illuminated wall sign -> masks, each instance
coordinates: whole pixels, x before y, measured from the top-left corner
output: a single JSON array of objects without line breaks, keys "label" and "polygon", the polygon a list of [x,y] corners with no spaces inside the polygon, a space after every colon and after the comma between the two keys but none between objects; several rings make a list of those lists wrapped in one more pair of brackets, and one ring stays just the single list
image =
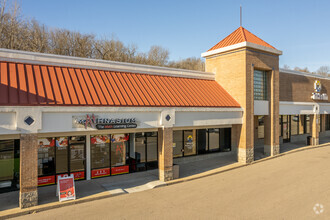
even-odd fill
[{"label": "illuminated wall sign", "polygon": [[97,116],[93,114],[88,114],[85,116],[73,116],[73,127],[84,127],[86,130],[88,127],[101,130],[104,129],[120,129],[135,128],[137,127],[136,120],[135,118],[102,118]]},{"label": "illuminated wall sign", "polygon": [[328,95],[326,93],[322,93],[321,95],[322,86],[320,81],[319,80],[315,80],[314,85],[314,92],[312,94],[311,98],[314,100],[328,100]]}]

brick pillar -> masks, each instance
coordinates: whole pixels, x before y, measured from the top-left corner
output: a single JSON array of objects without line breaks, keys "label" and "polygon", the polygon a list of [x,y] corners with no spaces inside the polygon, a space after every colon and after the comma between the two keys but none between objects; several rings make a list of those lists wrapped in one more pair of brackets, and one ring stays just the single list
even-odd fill
[{"label": "brick pillar", "polygon": [[318,123],[319,125],[318,115],[316,114],[312,114],[314,115],[310,115],[310,129],[311,133],[310,131],[312,137],[311,144],[312,145],[314,146],[319,144],[319,130]]},{"label": "brick pillar", "polygon": [[173,129],[171,128],[159,128],[158,131],[158,154],[159,174],[159,180],[164,181],[174,180],[173,179]]},{"label": "brick pillar", "polygon": [[231,133],[231,145],[232,151],[236,153],[237,155],[238,151],[238,147],[239,139],[240,129],[241,125],[238,125],[234,124],[233,126],[232,124]]},{"label": "brick pillar", "polygon": [[299,134],[303,134],[304,132],[304,123],[305,115],[299,115]]},{"label": "brick pillar", "polygon": [[37,189],[38,181],[38,149],[37,134],[21,134],[20,139],[20,187],[19,204],[20,208],[26,208],[38,205],[38,193]]},{"label": "brick pillar", "polygon": [[326,120],[326,115],[324,114],[322,114],[321,113],[320,118],[322,122],[321,124],[321,128],[320,132],[324,132],[326,129],[326,122],[325,124]]},{"label": "brick pillar", "polygon": [[254,141],[255,143],[257,139],[258,141],[258,129],[259,131],[258,127],[259,123],[258,116],[254,116]]},{"label": "brick pillar", "polygon": [[280,153],[279,136],[279,72],[274,70],[268,73],[269,78],[268,83],[268,90],[269,110],[269,114],[264,117],[264,150],[264,154],[270,156],[274,156]]}]

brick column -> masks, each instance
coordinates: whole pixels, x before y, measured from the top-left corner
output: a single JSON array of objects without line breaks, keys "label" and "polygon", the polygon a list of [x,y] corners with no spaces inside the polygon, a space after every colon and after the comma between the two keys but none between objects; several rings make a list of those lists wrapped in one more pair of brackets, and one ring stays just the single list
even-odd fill
[{"label": "brick column", "polygon": [[233,126],[232,124],[231,133],[231,148],[232,148],[231,150],[237,154],[238,152],[238,147],[240,131],[242,125],[240,125],[234,124]]},{"label": "brick column", "polygon": [[171,128],[159,128],[158,131],[158,154],[159,174],[159,180],[164,181],[174,180],[173,179],[173,129]]},{"label": "brick column", "polygon": [[37,189],[38,181],[38,149],[37,134],[21,134],[20,139],[20,187],[19,204],[20,208],[26,208],[38,205],[38,193]]},{"label": "brick column", "polygon": [[321,128],[320,132],[324,132],[326,129],[326,122],[325,124],[326,120],[326,115],[324,114],[322,114],[321,113],[320,118],[322,122],[321,124]]},{"label": "brick column", "polygon": [[258,129],[259,131],[258,127],[259,123],[258,116],[255,115],[254,118],[254,141],[255,143],[257,139],[258,141]]},{"label": "brick column", "polygon": [[304,123],[305,115],[299,115],[299,134],[304,133]]},{"label": "brick column", "polygon": [[312,145],[314,146],[319,144],[319,130],[318,123],[319,125],[318,115],[316,114],[312,114],[314,115],[310,115],[310,130],[312,138],[311,142],[311,146]]},{"label": "brick column", "polygon": [[264,154],[270,156],[274,156],[278,154],[279,154],[280,150],[279,139],[279,73],[280,72],[273,70],[268,74],[269,81],[268,79],[268,90],[269,110],[269,114],[264,117]]}]

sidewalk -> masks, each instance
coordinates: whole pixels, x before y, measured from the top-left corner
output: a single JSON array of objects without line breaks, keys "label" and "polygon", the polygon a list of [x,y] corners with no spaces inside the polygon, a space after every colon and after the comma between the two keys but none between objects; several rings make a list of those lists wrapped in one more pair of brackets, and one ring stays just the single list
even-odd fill
[{"label": "sidewalk", "polygon": [[[158,180],[158,169],[154,170],[123,175],[107,177],[98,179],[79,181],[76,182],[76,188],[77,198],[78,199],[60,203],[56,194],[56,186],[38,187],[39,199],[39,204],[38,206],[25,209],[20,209],[18,206],[19,191],[1,194],[0,201],[0,219],[5,218],[23,215],[25,214],[47,210],[63,206],[66,206],[114,196],[122,194],[138,192],[154,188],[192,180],[212,175],[248,165],[236,162],[236,156],[233,154],[229,154],[225,156],[218,154],[220,155],[211,158],[185,163],[180,163],[180,178],[176,180],[170,181],[165,183]],[[279,156],[294,152],[328,145],[324,145],[303,147],[299,145],[295,147],[295,149],[290,151],[291,145],[283,146],[283,151]],[[262,158],[252,164],[264,161],[275,157]],[[324,142],[328,139],[321,141]]]}]

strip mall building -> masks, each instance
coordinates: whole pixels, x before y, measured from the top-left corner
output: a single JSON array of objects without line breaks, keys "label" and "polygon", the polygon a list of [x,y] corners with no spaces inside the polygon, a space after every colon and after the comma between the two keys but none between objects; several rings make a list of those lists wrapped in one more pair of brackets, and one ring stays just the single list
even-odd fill
[{"label": "strip mall building", "polygon": [[206,60],[206,72],[193,71],[160,67],[115,62],[0,49],[0,191],[20,189],[20,207],[24,208],[38,204],[38,186],[54,184],[58,175],[74,174],[75,179],[90,179],[153,169],[159,169],[159,179],[165,181],[173,179],[173,161],[188,157],[200,157],[206,154],[237,154],[237,161],[250,164],[254,159],[254,149],[258,146],[263,146],[265,154],[271,156],[279,154],[282,142],[305,140],[308,135],[312,145],[317,145],[320,137],[329,134],[330,124],[330,106],[327,95],[330,84],[329,78],[294,71],[279,69],[279,61],[280,51],[243,28],[239,28],[202,55]]}]

